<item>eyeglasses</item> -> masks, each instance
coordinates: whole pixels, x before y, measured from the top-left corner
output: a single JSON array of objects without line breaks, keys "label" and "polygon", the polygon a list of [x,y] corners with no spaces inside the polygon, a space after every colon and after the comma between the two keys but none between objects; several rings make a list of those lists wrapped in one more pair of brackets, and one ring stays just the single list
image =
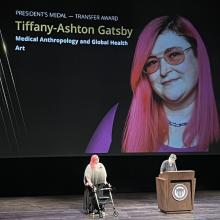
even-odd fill
[{"label": "eyeglasses", "polygon": [[156,56],[150,56],[145,64],[142,72],[149,75],[156,72],[160,67],[160,61],[163,57],[168,64],[173,65],[177,65],[182,63],[185,59],[185,52],[189,51],[192,47],[189,47],[185,49],[178,47],[167,48],[163,53],[163,56],[160,57]]}]

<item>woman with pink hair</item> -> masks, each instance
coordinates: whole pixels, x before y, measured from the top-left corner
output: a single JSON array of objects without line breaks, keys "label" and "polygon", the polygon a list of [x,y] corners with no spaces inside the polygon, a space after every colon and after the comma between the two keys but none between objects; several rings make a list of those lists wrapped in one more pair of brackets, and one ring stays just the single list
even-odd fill
[{"label": "woman with pink hair", "polygon": [[84,197],[83,208],[85,212],[89,214],[90,213],[94,212],[95,209],[97,209],[97,205],[92,192],[93,187],[96,186],[103,184],[107,184],[107,175],[105,167],[102,163],[99,162],[99,158],[98,155],[95,154],[90,157],[90,162],[86,167],[86,168],[84,172],[84,186],[85,184]]},{"label": "woman with pink hair", "polygon": [[131,72],[131,87],[133,92],[133,96],[124,130],[122,152],[189,152],[208,151],[208,146],[219,139],[219,120],[213,91],[210,67],[208,55],[202,39],[198,32],[188,19],[177,16],[173,17],[163,16],[155,19],[146,25],[139,37],[136,47]]},{"label": "woman with pink hair", "polygon": [[[209,60],[206,48],[200,35],[196,29],[188,19],[178,16],[161,16],[150,21],[144,28],[139,37],[136,47],[132,65],[130,81],[133,95],[123,132],[122,145],[122,152],[132,152],[136,153],[147,152],[205,152],[209,150],[209,145],[219,140],[220,135],[219,128],[219,120],[213,90]],[[112,107],[102,120],[93,135],[86,150],[87,153],[108,153],[112,140],[111,136],[114,119],[118,105],[118,103]]]}]

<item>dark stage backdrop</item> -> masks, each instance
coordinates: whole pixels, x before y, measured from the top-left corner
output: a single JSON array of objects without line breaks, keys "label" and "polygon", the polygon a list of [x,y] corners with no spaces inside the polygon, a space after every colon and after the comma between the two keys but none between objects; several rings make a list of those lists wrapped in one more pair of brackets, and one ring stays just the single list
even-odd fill
[{"label": "dark stage backdrop", "polygon": [[[84,157],[67,158],[69,157],[43,158],[19,158],[1,159],[0,162],[1,171],[0,192],[0,196],[44,195],[69,194],[83,194],[84,189],[83,178],[84,170],[89,161],[89,157],[82,156]],[[158,176],[161,163],[168,156],[160,156],[155,157],[149,156],[116,156],[112,157],[106,156],[101,157],[100,159],[105,165],[108,175],[108,181],[114,186],[114,193],[149,192],[156,192],[155,177]],[[196,182],[196,191],[203,190],[220,190],[220,173],[218,171],[220,155],[209,155],[209,158],[205,155],[198,155],[194,156],[180,155],[176,161],[178,169],[183,170],[195,170]]]},{"label": "dark stage backdrop", "polygon": [[[110,146],[109,155],[121,155],[121,142],[124,124],[132,96],[130,85],[130,73],[135,46],[139,35],[145,25],[154,18],[162,15],[179,14],[189,19],[197,28],[206,44],[211,63],[213,82],[217,105],[219,106],[219,54],[219,30],[217,22],[218,11],[214,4],[201,5],[199,10],[185,1],[157,2],[145,2],[139,1],[131,3],[109,1],[105,6],[101,2],[78,1],[25,1],[16,2],[8,0],[5,7],[1,7],[1,99],[0,105],[1,109],[0,122],[0,158],[29,157],[84,156],[91,139],[99,124],[107,113],[117,105],[113,128],[113,137],[111,133],[111,128],[99,127],[100,133],[104,130],[110,131],[104,139],[113,140]],[[215,144],[208,149],[211,154],[220,153],[219,144]],[[99,147],[105,147],[106,143],[98,142]]]}]

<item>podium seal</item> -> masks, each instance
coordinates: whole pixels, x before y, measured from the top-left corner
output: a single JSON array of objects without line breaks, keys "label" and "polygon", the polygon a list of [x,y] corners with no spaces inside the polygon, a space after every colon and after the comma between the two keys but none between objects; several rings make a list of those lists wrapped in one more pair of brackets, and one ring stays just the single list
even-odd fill
[{"label": "podium seal", "polygon": [[182,201],[187,197],[188,193],[187,187],[183,184],[177,184],[173,187],[172,194],[173,198],[178,201]]}]

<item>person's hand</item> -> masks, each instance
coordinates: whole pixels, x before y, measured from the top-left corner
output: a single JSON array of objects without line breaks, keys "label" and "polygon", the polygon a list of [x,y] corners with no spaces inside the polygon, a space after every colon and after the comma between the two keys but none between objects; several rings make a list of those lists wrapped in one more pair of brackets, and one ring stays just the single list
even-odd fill
[{"label": "person's hand", "polygon": [[94,185],[90,182],[87,182],[86,181],[85,186],[88,186],[92,188],[93,186]]},{"label": "person's hand", "polygon": [[89,185],[87,186],[91,186],[89,187],[93,188],[93,184],[91,182],[87,184]]}]

